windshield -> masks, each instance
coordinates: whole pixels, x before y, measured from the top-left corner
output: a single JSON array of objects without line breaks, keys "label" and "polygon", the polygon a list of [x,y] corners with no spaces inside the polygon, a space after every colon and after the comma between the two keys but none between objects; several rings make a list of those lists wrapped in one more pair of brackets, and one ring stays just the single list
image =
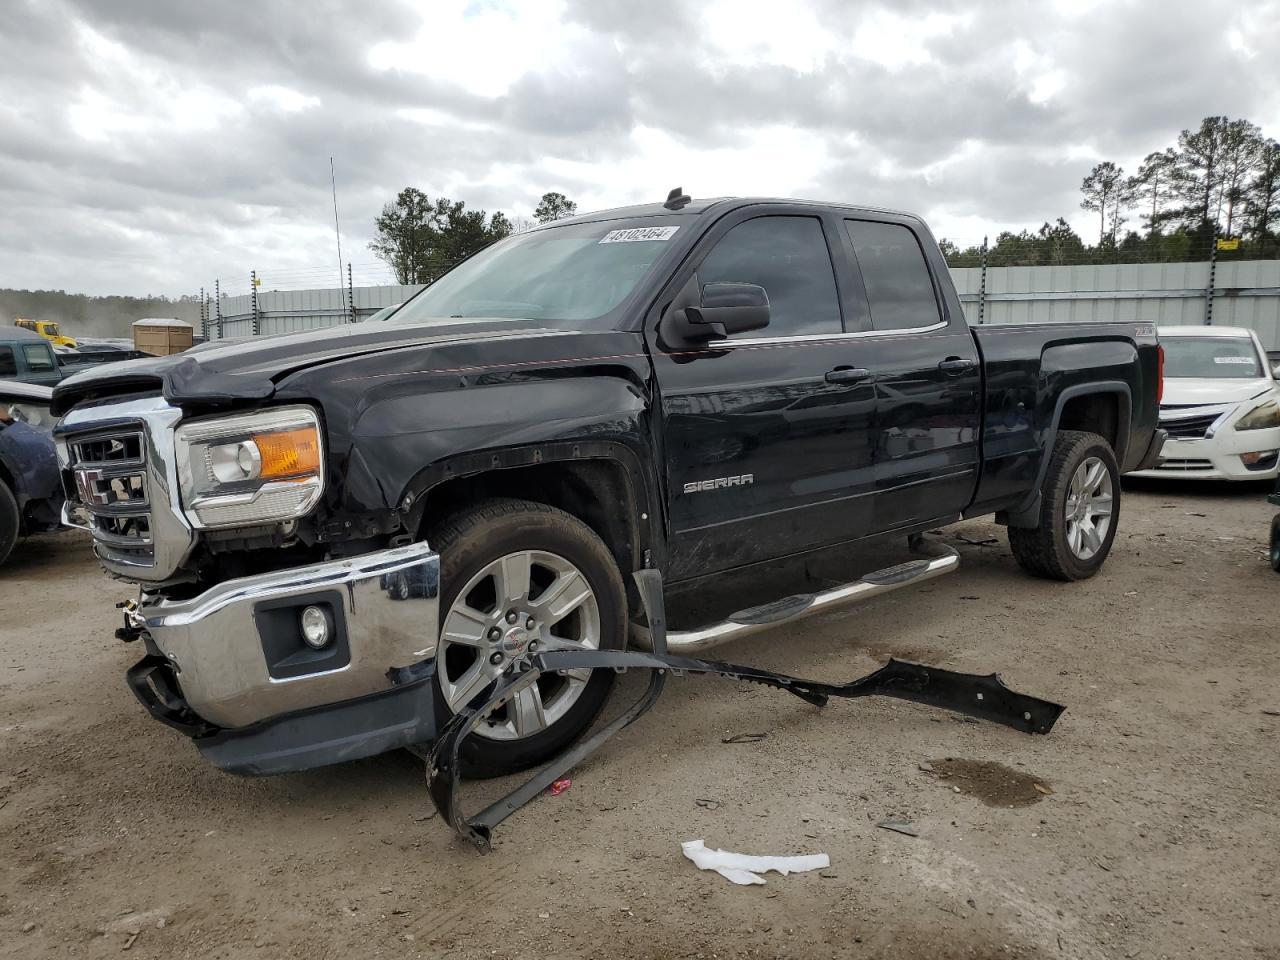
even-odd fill
[{"label": "windshield", "polygon": [[1166,378],[1207,378],[1212,379],[1231,378],[1244,379],[1259,378],[1265,375],[1252,339],[1215,337],[1178,337],[1161,340],[1165,355],[1164,374]]},{"label": "windshield", "polygon": [[391,323],[413,322],[429,318],[468,317],[521,318],[570,327],[606,316],[623,302],[668,247],[679,229],[673,217],[651,217],[569,225],[531,232],[506,239],[461,264],[411,300],[390,318]]},{"label": "windshield", "polygon": [[60,334],[57,322],[43,322],[41,325],[44,333],[50,336],[59,336]]}]

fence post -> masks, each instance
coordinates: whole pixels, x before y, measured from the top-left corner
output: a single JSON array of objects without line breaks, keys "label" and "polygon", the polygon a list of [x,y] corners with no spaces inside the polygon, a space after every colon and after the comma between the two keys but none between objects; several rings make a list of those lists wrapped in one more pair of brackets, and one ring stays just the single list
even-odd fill
[{"label": "fence post", "polygon": [[348,323],[356,323],[356,317],[354,303],[352,272],[352,266],[349,261],[347,264],[347,283]]},{"label": "fence post", "polygon": [[220,279],[215,279],[215,306],[217,339],[223,339],[223,328],[221,310]]},{"label": "fence post", "polygon": [[980,279],[978,325],[984,324],[985,316],[985,304],[988,262],[988,239],[985,235],[981,251],[981,270]]},{"label": "fence post", "polygon": [[259,336],[260,332],[260,323],[257,290],[258,286],[258,281],[255,270],[251,270],[251,302],[252,316],[251,335],[255,337]]},{"label": "fence post", "polygon": [[1213,304],[1215,293],[1217,250],[1218,246],[1217,239],[1217,224],[1215,220],[1212,235],[1208,283],[1205,295],[1206,299],[1205,320],[1205,326],[1212,325]]},{"label": "fence post", "polygon": [[199,314],[200,330],[201,336],[207,339],[208,333],[207,327],[206,304],[205,287],[200,287],[200,299]]}]

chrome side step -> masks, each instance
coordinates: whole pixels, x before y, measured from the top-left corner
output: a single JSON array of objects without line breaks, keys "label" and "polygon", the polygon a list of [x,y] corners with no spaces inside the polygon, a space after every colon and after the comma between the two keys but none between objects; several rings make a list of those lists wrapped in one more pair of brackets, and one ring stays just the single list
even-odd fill
[{"label": "chrome side step", "polygon": [[[734,613],[725,621],[689,631],[667,631],[667,648],[669,653],[694,653],[817,613],[862,601],[954,571],[959,566],[959,554],[951,547],[941,544],[928,544],[938,555],[909,561],[866,574],[857,581],[817,593],[794,595]],[[633,639],[637,646],[650,650],[648,630],[633,627]]]}]

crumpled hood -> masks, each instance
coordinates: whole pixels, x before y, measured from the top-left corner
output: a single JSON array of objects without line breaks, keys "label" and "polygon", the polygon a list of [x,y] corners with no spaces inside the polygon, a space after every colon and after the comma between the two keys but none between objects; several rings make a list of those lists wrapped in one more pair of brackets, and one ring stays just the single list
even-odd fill
[{"label": "crumpled hood", "polygon": [[1238,403],[1258,396],[1276,387],[1276,382],[1268,378],[1245,379],[1233,378],[1210,379],[1206,378],[1165,378],[1161,406],[1193,406]]},{"label": "crumpled hood", "polygon": [[465,340],[537,336],[563,333],[526,320],[457,318],[428,320],[410,324],[384,323],[347,325],[286,335],[210,342],[181,354],[109,364],[80,372],[62,381],[54,390],[53,414],[61,416],[79,401],[128,392],[161,390],[169,401],[218,404],[267,398],[274,392],[276,382],[287,374],[325,362],[399,348]]}]

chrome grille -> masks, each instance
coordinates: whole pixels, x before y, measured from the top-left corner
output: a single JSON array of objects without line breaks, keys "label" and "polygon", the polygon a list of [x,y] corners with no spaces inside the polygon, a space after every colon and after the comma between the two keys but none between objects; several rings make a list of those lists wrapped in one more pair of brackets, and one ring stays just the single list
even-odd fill
[{"label": "chrome grille", "polygon": [[1168,431],[1169,436],[1179,439],[1204,439],[1209,427],[1219,418],[1220,414],[1216,412],[1211,414],[1175,419],[1160,419],[1159,427]]},{"label": "chrome grille", "polygon": [[71,454],[69,466],[74,487],[75,505],[86,520],[105,559],[112,559],[113,554],[122,562],[133,564],[152,562],[154,556],[146,468],[146,453],[142,433],[135,429],[128,432],[97,434],[69,439],[68,448]]},{"label": "chrome grille", "polygon": [[141,433],[132,433],[115,436],[91,437],[73,442],[75,460],[82,463],[103,465],[129,463],[142,464],[145,458]]},{"label": "chrome grille", "polygon": [[126,579],[158,584],[183,575],[182,567],[196,541],[192,530],[181,510],[175,459],[174,431],[183,413],[160,397],[143,397],[76,407],[65,415],[55,430],[67,499],[63,521],[86,529],[93,534],[95,552],[109,572]]}]

